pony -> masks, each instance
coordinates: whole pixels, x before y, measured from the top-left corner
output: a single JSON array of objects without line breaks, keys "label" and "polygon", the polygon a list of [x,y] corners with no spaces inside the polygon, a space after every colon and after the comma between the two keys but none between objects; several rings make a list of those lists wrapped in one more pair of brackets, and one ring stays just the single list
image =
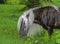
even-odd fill
[{"label": "pony", "polygon": [[[20,17],[18,21],[18,26],[19,32],[22,36],[26,36],[29,31],[29,30],[33,24],[38,24],[38,27],[40,25],[48,31],[49,36],[51,36],[53,32],[53,29],[58,28],[60,28],[60,15],[59,8],[53,5],[48,6],[40,7],[32,8],[24,12]],[[36,26],[35,25],[35,27],[36,27]],[[33,29],[32,28],[32,30],[33,30]],[[37,28],[37,30],[38,30],[38,29]]]}]

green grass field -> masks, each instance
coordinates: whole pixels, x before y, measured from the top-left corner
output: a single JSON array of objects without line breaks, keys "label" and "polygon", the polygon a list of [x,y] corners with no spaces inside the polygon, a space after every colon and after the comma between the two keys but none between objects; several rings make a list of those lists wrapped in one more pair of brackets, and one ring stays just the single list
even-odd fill
[{"label": "green grass field", "polygon": [[[16,12],[14,11],[19,10],[20,10],[25,7],[23,6],[25,5],[0,5],[0,44],[18,44],[23,43],[23,39],[21,40],[19,35],[18,34],[17,29],[17,25],[18,15],[19,17],[21,12],[19,13]],[[16,14],[17,17],[15,17],[11,16],[15,13],[13,12],[17,13]]]},{"label": "green grass field", "polygon": [[[60,30],[56,29],[58,30],[54,30],[54,32],[50,40],[47,32],[46,30],[45,33],[40,35],[38,35],[31,37],[21,37],[18,32],[17,27],[17,22],[19,17],[22,13],[22,11],[21,10],[26,6],[24,5],[0,5],[0,44],[55,44],[56,41],[58,44],[60,44]],[[16,17],[13,17],[14,14],[16,14]]]}]

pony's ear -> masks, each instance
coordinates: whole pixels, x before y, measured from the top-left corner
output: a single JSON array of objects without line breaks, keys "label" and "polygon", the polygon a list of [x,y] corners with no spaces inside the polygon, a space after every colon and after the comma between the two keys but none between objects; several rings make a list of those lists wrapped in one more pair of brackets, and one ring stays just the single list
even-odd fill
[{"label": "pony's ear", "polygon": [[29,14],[25,16],[27,17],[28,18],[29,18]]}]

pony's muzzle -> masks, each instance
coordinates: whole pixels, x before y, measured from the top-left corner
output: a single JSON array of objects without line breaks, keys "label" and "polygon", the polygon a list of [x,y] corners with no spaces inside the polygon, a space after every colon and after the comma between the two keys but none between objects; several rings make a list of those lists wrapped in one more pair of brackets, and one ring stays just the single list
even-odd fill
[{"label": "pony's muzzle", "polygon": [[27,34],[26,29],[25,31],[26,25],[25,27],[25,23],[22,19],[20,29],[20,32],[19,32],[21,36],[26,36]]}]

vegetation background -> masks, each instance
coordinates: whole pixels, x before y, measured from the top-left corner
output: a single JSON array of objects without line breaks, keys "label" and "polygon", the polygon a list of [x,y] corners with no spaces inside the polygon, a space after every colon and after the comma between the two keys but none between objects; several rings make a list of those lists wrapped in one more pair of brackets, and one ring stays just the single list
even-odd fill
[{"label": "vegetation background", "polygon": [[54,32],[51,38],[50,39],[46,30],[44,31],[46,32],[40,35],[38,35],[31,37],[26,37],[28,36],[24,37],[21,37],[18,32],[17,29],[17,23],[18,19],[22,13],[24,11],[31,8],[32,8],[40,6],[39,7],[50,5],[55,5],[60,8],[60,0],[0,0],[0,44],[60,44],[60,30],[59,29],[55,30],[54,31]]}]

